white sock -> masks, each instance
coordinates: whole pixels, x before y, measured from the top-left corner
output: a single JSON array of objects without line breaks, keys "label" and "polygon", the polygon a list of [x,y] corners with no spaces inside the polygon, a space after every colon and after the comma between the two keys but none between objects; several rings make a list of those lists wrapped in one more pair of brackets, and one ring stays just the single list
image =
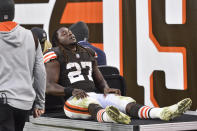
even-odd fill
[{"label": "white sock", "polygon": [[104,120],[103,119],[103,115],[105,111],[105,109],[102,109],[98,111],[97,114],[97,121],[99,122],[103,122]]},{"label": "white sock", "polygon": [[146,119],[150,118],[149,113],[151,109],[149,106],[143,106],[139,109],[138,113],[138,117],[142,119]]},{"label": "white sock", "polygon": [[107,114],[105,111],[103,114],[103,121],[108,122],[114,122]]},{"label": "white sock", "polygon": [[163,109],[164,108],[153,108],[151,109],[149,114],[151,118],[160,118],[160,115]]},{"label": "white sock", "polygon": [[102,109],[98,111],[97,114],[97,121],[100,122],[114,122],[107,114],[105,111],[105,109]]},{"label": "white sock", "polygon": [[[161,112],[163,111],[164,107],[162,108],[152,108],[150,111],[150,117],[153,118],[160,118]],[[177,109],[177,105],[175,104],[168,107],[173,111],[176,111]]]},{"label": "white sock", "polygon": [[161,118],[159,117],[162,110],[162,108],[152,108],[148,106],[143,106],[139,109],[138,113],[138,117],[142,119],[155,118]]}]

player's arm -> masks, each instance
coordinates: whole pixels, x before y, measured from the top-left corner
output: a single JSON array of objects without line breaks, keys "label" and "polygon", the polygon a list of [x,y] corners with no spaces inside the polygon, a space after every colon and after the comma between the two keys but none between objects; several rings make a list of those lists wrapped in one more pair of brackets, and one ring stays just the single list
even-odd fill
[{"label": "player's arm", "polygon": [[[96,59],[93,61],[92,68],[93,66],[93,72],[92,74],[93,78],[96,88],[97,88],[105,95],[109,93],[114,93],[120,95],[121,95],[121,91],[119,89],[109,88],[109,87],[103,76],[98,67]],[[93,50],[89,49],[89,50],[94,58],[96,58],[95,55],[96,54]]]},{"label": "player's arm", "polygon": [[96,88],[97,88],[102,92],[104,92],[104,88],[109,88],[109,87],[107,83],[101,73],[97,66],[96,61],[93,65],[93,75],[92,73],[93,78]]},{"label": "player's arm", "polygon": [[59,96],[63,96],[65,95],[64,90],[65,88],[62,86],[58,84],[59,77],[60,71],[60,65],[58,61],[57,60],[53,60],[45,64],[47,75],[47,84],[46,93],[52,95]]},{"label": "player's arm", "polygon": [[99,69],[98,68],[97,59],[96,61],[97,56],[96,52],[92,49],[90,48],[86,48],[89,54],[90,53],[91,55],[94,59],[92,63],[92,71],[93,69],[92,75],[96,88],[97,88],[103,93],[104,93],[104,89],[108,89],[109,87],[107,83],[103,77]]},{"label": "player's arm", "polygon": [[[68,95],[68,93],[67,91],[65,95],[65,93],[66,87],[64,87],[59,84],[58,84],[60,73],[60,64],[58,60],[58,56],[55,51],[51,50],[50,50],[44,53],[44,61],[47,74],[46,94],[54,95],[57,96],[61,96]],[[72,94],[72,90],[70,90],[71,93],[69,94]]]},{"label": "player's arm", "polygon": [[105,95],[109,93],[114,93],[120,95],[121,93],[119,89],[117,89],[109,88],[109,87],[102,74],[98,68],[97,61],[96,62],[97,55],[95,51],[90,48],[86,48],[90,54],[94,57],[94,59],[92,63],[92,66],[93,70],[92,75],[96,88],[97,88]]},{"label": "player's arm", "polygon": [[121,91],[119,89],[109,88],[109,87],[103,76],[98,68],[99,67],[95,64],[93,67],[93,78],[96,86],[100,91],[104,93],[104,95],[105,95],[109,93],[114,93],[120,95],[121,95]]}]

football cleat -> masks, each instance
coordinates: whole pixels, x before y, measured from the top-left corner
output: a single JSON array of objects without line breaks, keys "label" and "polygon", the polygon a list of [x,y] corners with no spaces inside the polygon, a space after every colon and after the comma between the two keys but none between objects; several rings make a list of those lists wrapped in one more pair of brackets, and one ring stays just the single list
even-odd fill
[{"label": "football cleat", "polygon": [[123,113],[119,111],[116,107],[112,106],[107,106],[105,109],[106,112],[109,117],[116,123],[126,124],[130,124],[131,120],[130,121],[130,117]]},{"label": "football cleat", "polygon": [[163,120],[167,121],[172,119],[176,117],[181,115],[189,109],[190,109],[190,108],[192,104],[192,100],[190,98],[186,98],[182,100],[176,104],[172,105],[173,106],[164,107],[163,110],[160,115],[160,119]]}]

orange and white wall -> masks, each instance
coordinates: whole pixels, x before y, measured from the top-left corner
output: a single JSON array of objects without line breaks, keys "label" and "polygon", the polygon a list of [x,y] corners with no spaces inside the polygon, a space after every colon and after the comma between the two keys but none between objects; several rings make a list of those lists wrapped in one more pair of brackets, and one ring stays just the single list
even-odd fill
[{"label": "orange and white wall", "polygon": [[[165,84],[166,88],[173,93],[174,90],[182,91],[186,91],[185,96],[191,96],[193,99],[193,105],[196,106],[197,104],[195,92],[197,83],[193,81],[195,75],[195,68],[188,64],[189,62],[194,65],[196,64],[191,62],[192,58],[188,61],[188,49],[194,49],[188,46],[194,46],[190,40],[190,45],[186,43],[169,43],[168,38],[173,38],[168,36],[162,40],[168,42],[167,44],[163,43],[161,44],[153,29],[154,24],[152,15],[154,11],[151,4],[162,2],[163,4],[164,0],[127,0],[128,4],[133,3],[137,4],[127,8],[135,8],[136,14],[135,18],[132,19],[137,21],[136,22],[135,28],[131,29],[135,31],[136,38],[133,34],[129,40],[122,41],[125,34],[132,35],[127,32],[123,32],[123,25],[125,30],[125,19],[129,21],[131,16],[125,16],[122,11],[129,9],[124,9],[126,0],[104,0],[84,3],[84,0],[83,7],[87,6],[86,4],[92,4],[92,6],[96,6],[99,15],[95,15],[91,16],[91,13],[95,13],[97,11],[90,11],[90,19],[84,17],[86,23],[99,23],[103,24],[103,43],[101,45],[107,56],[107,61],[108,65],[115,66],[119,68],[122,75],[124,74],[127,77],[129,73],[132,73],[131,77],[130,76],[125,80],[130,81],[133,79],[138,83],[136,84],[144,88],[144,96],[138,96],[140,97],[144,97],[144,104],[151,106],[158,106],[163,104],[158,103],[159,99],[155,99],[153,91],[156,87],[153,87],[153,71],[163,71],[165,74]],[[27,24],[32,25],[42,24],[44,29],[49,33],[49,27],[52,13],[54,9],[57,0],[48,0],[48,3],[38,3],[16,4],[16,14],[15,21],[23,25]],[[194,1],[180,0],[165,0],[165,6],[161,6],[165,8],[165,26],[169,26],[168,31],[172,28],[182,31],[184,35],[186,28],[188,32],[192,29],[189,24],[196,25],[191,22],[187,23],[186,11],[191,9],[186,7],[187,3],[191,2],[195,3]],[[130,55],[124,55],[123,47],[128,44],[132,44],[136,45],[136,49],[131,49],[131,51],[136,51],[136,62],[134,59],[133,63],[136,67],[136,72],[126,72],[127,70],[123,69],[125,61],[129,59]],[[78,13],[71,13],[73,14],[67,13],[61,17],[60,23],[74,23],[78,19],[83,17],[83,15],[76,16]],[[133,87],[135,82],[131,82],[128,88],[128,94],[133,94],[137,93]],[[71,3],[72,7],[78,5],[75,3]],[[196,57],[195,52],[192,52],[193,56],[191,57]],[[181,26],[187,24],[182,30]],[[69,3],[64,11],[69,8]],[[82,4],[78,7],[82,9]],[[167,36],[168,32],[163,32]],[[184,46],[173,46],[178,45],[186,45]],[[187,35],[188,39],[191,36]],[[73,19],[71,15],[75,16]],[[173,96],[178,99],[179,97]],[[158,10],[162,12],[164,10]],[[191,14],[195,16],[195,13]],[[56,15],[62,15],[61,13]],[[136,76],[138,80],[135,80]],[[160,36],[164,34],[160,34]],[[136,41],[131,39],[135,39]]]}]

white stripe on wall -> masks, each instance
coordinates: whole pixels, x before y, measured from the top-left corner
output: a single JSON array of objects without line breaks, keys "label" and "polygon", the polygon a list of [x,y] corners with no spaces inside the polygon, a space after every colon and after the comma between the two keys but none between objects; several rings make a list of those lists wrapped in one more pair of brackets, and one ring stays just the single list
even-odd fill
[{"label": "white stripe on wall", "polygon": [[103,0],[103,36],[104,46],[104,50],[106,54],[107,60],[107,64],[110,65],[117,67],[119,70],[120,68],[120,33],[119,28],[120,30],[119,19],[119,0]]},{"label": "white stripe on wall", "polygon": [[165,10],[166,18],[165,16],[166,20],[166,23],[169,24],[183,24],[182,12],[183,8],[182,7],[183,2],[182,1],[184,0],[165,0],[165,4],[166,8]]}]

